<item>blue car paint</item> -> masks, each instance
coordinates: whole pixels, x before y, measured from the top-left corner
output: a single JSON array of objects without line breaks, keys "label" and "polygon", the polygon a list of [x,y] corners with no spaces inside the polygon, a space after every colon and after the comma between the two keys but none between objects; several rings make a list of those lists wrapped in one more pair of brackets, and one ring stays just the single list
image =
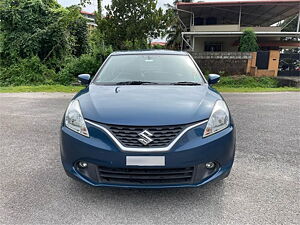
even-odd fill
[{"label": "blue car paint", "polygon": [[115,92],[116,86],[103,86],[91,84],[86,92],[76,97],[80,102],[83,115],[87,119],[93,121],[101,121],[101,123],[111,124],[143,126],[160,125],[167,125],[186,124],[207,119],[210,115],[212,108],[217,100],[221,99],[220,95],[214,92],[209,91],[207,83],[201,86],[179,86],[157,85],[125,86],[118,86],[118,92]]},{"label": "blue car paint", "polygon": [[[228,176],[232,166],[234,158],[235,146],[235,128],[231,117],[229,127],[211,136],[203,138],[203,133],[207,123],[190,130],[183,135],[172,148],[169,152],[151,152],[147,153],[131,152],[123,152],[106,133],[100,129],[88,123],[86,123],[90,135],[89,139],[69,129],[62,122],[61,133],[61,155],[64,168],[68,175],[93,186],[109,186],[130,188],[159,188],[182,187],[197,187],[213,180],[220,179]],[[73,99],[77,99],[80,103],[83,116],[85,119],[106,124],[114,124],[131,126],[157,126],[181,124],[187,124],[208,119],[217,100],[223,99],[220,94],[206,83],[200,86],[185,86],[153,85],[131,86],[104,86],[91,83],[88,87],[78,93]],[[126,168],[125,161],[126,156],[165,156],[167,165],[163,168],[179,168],[193,166],[203,163],[210,162],[218,162],[219,166],[218,170],[211,176],[207,177],[199,182],[191,184],[153,185],[111,184],[98,183],[79,173],[75,166],[78,161],[84,161],[98,165],[115,168]]]}]

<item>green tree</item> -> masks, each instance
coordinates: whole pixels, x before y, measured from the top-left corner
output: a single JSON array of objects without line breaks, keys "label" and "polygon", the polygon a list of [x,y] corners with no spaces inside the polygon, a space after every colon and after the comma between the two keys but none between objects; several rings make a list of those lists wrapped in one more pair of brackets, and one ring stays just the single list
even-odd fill
[{"label": "green tree", "polygon": [[88,38],[87,19],[80,15],[80,7],[76,6],[72,6],[66,9],[70,10],[74,10],[73,14],[77,15],[76,19],[71,19],[69,22],[68,27],[67,27],[73,40],[70,43],[72,44],[71,48],[71,52],[74,56],[78,57],[88,52],[88,46],[89,48],[88,42]]},{"label": "green tree", "polygon": [[179,18],[178,12],[175,8],[176,4],[177,4],[178,0],[177,0],[173,2],[173,6],[169,4],[167,5],[168,9],[166,12],[167,15],[168,13],[169,19],[169,27],[166,31],[167,48],[173,49],[175,50],[179,50],[181,47],[182,38],[181,34],[184,30],[184,28]]},{"label": "green tree", "polygon": [[90,54],[94,56],[98,62],[103,62],[113,51],[112,47],[110,46],[105,45],[104,36],[100,29],[94,29],[91,33],[89,39],[90,50]]},{"label": "green tree", "polygon": [[[65,38],[61,28],[52,24],[56,24],[63,13],[60,9],[58,4],[54,1],[20,0],[5,0],[1,8],[1,30],[3,34],[2,38],[3,46],[1,54],[1,59],[6,61],[8,63],[12,63],[17,62],[19,58],[28,58],[37,55],[41,58],[44,59],[55,46],[61,43],[61,47],[56,49],[64,52],[65,47],[63,39]],[[60,52],[55,52],[51,51],[55,54],[60,55]]]},{"label": "green tree", "polygon": [[82,54],[78,48],[79,44],[83,46],[87,44],[87,38],[82,37],[82,31],[87,28],[83,21],[78,7],[72,7],[65,9],[58,4],[55,0],[4,0],[0,9],[1,30],[2,34],[1,39],[2,45],[0,54],[2,64],[9,65],[16,63],[21,59],[30,58],[37,55],[43,63],[47,63],[51,67],[57,67],[63,61],[65,57],[72,53],[73,46],[76,46],[75,54]]},{"label": "green tree", "polygon": [[[75,67],[83,63],[89,65],[96,60],[93,55],[86,55],[89,49],[88,40],[87,22],[80,13],[80,5],[65,8],[61,7],[56,0],[1,0],[0,5],[0,85],[16,85],[47,84],[52,82],[58,72],[68,66],[70,73],[66,75],[68,80],[72,80],[73,76],[72,71],[76,73]],[[81,2],[83,4],[89,1],[87,0]],[[93,68],[97,66],[95,62]]]},{"label": "green tree", "polygon": [[175,17],[171,25],[169,30],[165,33],[167,33],[166,41],[167,39],[167,47],[171,49],[178,50],[180,50],[182,41],[182,37],[181,35],[184,30],[182,26],[180,21],[176,18]]},{"label": "green tree", "polygon": [[250,29],[245,29],[240,39],[239,50],[242,52],[256,52],[259,48],[259,47],[257,43],[257,39],[256,35],[253,30],[249,28]]},{"label": "green tree", "polygon": [[80,0],[79,6],[85,7],[90,4],[91,4],[91,0]]},{"label": "green tree", "polygon": [[146,46],[149,38],[158,38],[166,28],[168,19],[161,8],[156,9],[157,1],[155,0],[112,0],[111,5],[105,7],[107,11],[106,17],[98,21],[98,27],[104,35],[105,41],[115,49],[133,49]]}]

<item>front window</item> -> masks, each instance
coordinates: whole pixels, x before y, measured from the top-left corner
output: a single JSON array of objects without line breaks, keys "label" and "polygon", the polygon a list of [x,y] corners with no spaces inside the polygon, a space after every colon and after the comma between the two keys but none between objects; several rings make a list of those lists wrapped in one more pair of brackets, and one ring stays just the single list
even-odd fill
[{"label": "front window", "polygon": [[222,50],[222,43],[215,43],[209,42],[205,42],[205,51],[208,52],[221,52]]},{"label": "front window", "polygon": [[204,82],[204,81],[199,71],[189,56],[181,55],[164,55],[147,54],[143,55],[123,55],[111,56],[99,73],[95,79],[95,84],[121,84],[125,82],[145,82],[159,84],[172,84],[184,82],[189,83],[200,84]]}]

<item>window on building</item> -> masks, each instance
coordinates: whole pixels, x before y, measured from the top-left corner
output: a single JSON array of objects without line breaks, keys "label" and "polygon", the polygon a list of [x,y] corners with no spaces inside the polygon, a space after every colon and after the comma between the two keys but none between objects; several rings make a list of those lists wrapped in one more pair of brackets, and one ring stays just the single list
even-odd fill
[{"label": "window on building", "polygon": [[203,49],[207,52],[218,52],[222,51],[222,43],[215,43],[209,42],[205,42],[205,49]]}]

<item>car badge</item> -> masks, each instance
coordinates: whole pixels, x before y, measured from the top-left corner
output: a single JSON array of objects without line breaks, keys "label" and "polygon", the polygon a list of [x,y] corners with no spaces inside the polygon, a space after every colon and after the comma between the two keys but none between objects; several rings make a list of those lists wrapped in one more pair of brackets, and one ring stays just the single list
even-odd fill
[{"label": "car badge", "polygon": [[152,142],[153,142],[153,139],[149,138],[153,136],[153,134],[146,130],[144,130],[144,131],[138,134],[141,138],[138,139],[138,141],[142,143],[142,144],[146,146],[147,145]]}]

